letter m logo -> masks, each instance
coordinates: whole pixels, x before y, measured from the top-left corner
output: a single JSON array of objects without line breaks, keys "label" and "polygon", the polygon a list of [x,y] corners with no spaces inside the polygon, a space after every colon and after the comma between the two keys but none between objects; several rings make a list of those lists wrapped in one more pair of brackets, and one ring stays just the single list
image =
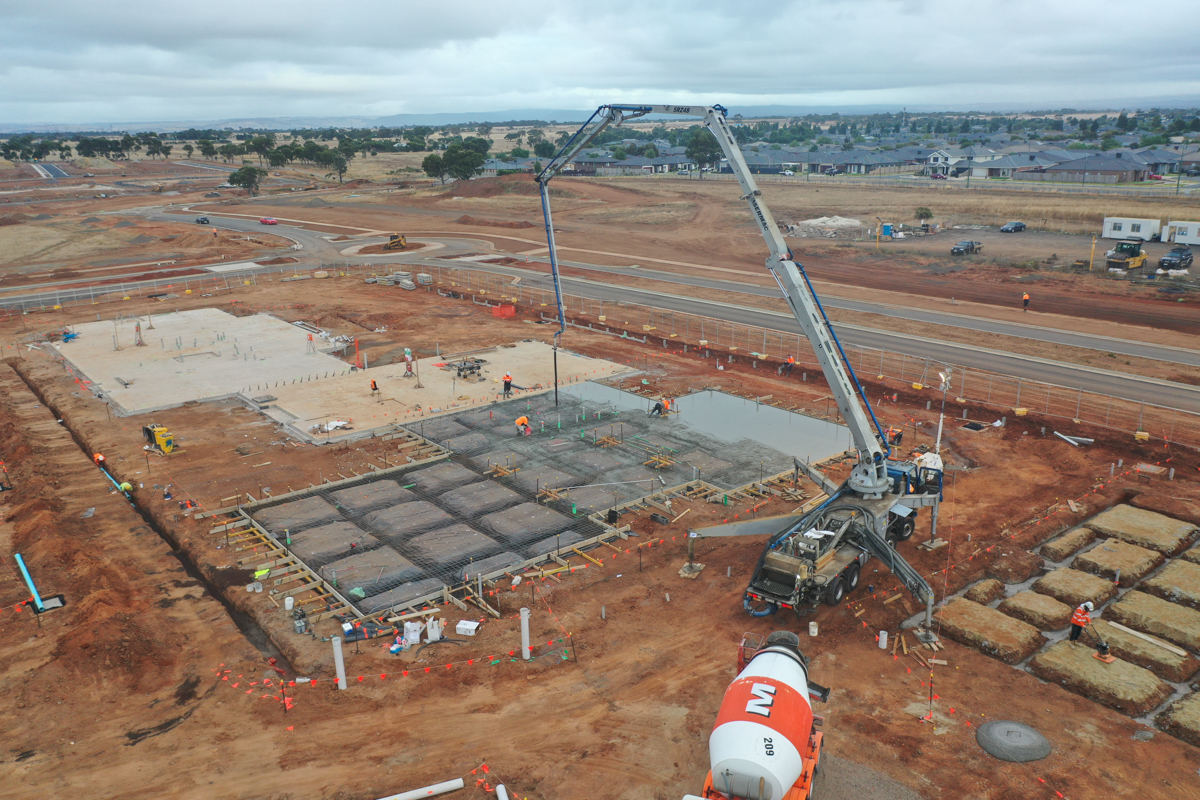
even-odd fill
[{"label": "letter m logo", "polygon": [[751,697],[747,703],[745,711],[747,713],[760,715],[769,718],[775,697],[776,687],[768,684],[754,683],[751,689]]}]

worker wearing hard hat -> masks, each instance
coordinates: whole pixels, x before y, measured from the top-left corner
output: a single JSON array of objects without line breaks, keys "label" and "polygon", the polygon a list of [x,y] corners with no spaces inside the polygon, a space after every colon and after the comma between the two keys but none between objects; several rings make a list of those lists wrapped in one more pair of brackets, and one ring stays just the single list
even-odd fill
[{"label": "worker wearing hard hat", "polygon": [[506,397],[510,396],[512,392],[512,383],[513,379],[510,373],[506,372],[503,377],[503,396]]},{"label": "worker wearing hard hat", "polygon": [[529,418],[526,416],[521,416],[514,421],[519,435],[531,435],[531,428],[529,422]]},{"label": "worker wearing hard hat", "polygon": [[1094,610],[1094,604],[1090,601],[1086,601],[1076,608],[1071,618],[1072,629],[1070,635],[1070,641],[1073,643],[1077,641],[1085,628],[1090,624],[1090,612]]},{"label": "worker wearing hard hat", "polygon": [[790,375],[796,363],[795,358],[789,354],[786,360],[782,373],[785,377]]},{"label": "worker wearing hard hat", "polygon": [[95,453],[93,457],[94,463],[99,467],[104,467],[106,459],[101,453]]}]

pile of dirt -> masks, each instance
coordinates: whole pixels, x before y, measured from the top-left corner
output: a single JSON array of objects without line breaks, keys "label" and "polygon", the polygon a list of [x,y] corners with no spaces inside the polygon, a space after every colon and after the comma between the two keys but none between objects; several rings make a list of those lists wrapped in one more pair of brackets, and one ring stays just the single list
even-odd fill
[{"label": "pile of dirt", "polygon": [[255,262],[261,265],[272,265],[293,263],[297,263],[298,259],[288,256],[282,256],[267,260]]},{"label": "pile of dirt", "polygon": [[0,226],[16,225],[23,224],[31,219],[28,215],[17,213],[11,213],[0,216]]},{"label": "pile of dirt", "polygon": [[[525,173],[488,178],[482,178],[464,182],[456,182],[445,189],[440,199],[463,198],[491,198],[507,195],[520,195],[533,196],[541,193],[532,174]],[[550,191],[552,197],[578,197],[575,192],[553,187]]]},{"label": "pile of dirt", "polygon": [[[158,241],[153,237],[144,235],[140,235],[131,240],[130,239],[130,244],[146,244],[151,242]],[[165,241],[170,241],[168,240],[162,240]]]},{"label": "pile of dirt", "polygon": [[1104,536],[1111,537],[1170,556],[1176,555],[1194,542],[1200,530],[1193,524],[1150,511],[1136,508],[1128,505],[1119,505],[1105,511],[1086,523],[1087,527]]},{"label": "pile of dirt", "polygon": [[1051,597],[1073,608],[1086,601],[1090,601],[1098,608],[1116,596],[1117,589],[1112,582],[1079,570],[1067,567],[1063,567],[1053,571],[1038,579],[1032,586],[1034,591]]},{"label": "pile of dirt", "polygon": [[1141,585],[1138,589],[1166,600],[1200,610],[1200,565],[1178,559],[1167,565],[1164,569]]},{"label": "pile of dirt", "polygon": [[120,228],[131,227],[136,224],[131,221],[127,220],[123,220],[115,224],[113,228]]},{"label": "pile of dirt", "polygon": [[1029,623],[1042,630],[1061,630],[1067,627],[1072,611],[1070,607],[1048,596],[1030,591],[1024,591],[1006,599],[998,605],[998,610],[1012,617]]},{"label": "pile of dirt", "polygon": [[1164,730],[1179,738],[1200,748],[1200,693],[1193,693],[1174,703],[1165,711],[1158,715],[1156,722]]},{"label": "pile of dirt", "polygon": [[1136,590],[1128,593],[1105,611],[1105,616],[1130,628],[1159,637],[1182,648],[1193,652],[1200,651],[1200,611],[1178,605]]},{"label": "pile of dirt", "polygon": [[85,219],[81,222],[84,224],[98,223],[101,222],[100,218],[94,216],[90,216]]},{"label": "pile of dirt", "polygon": [[942,632],[950,639],[1011,664],[1019,663],[1042,647],[1045,641],[1039,630],[1030,624],[1012,618],[998,611],[964,599],[960,598],[952,601],[942,609],[939,614],[942,624]]},{"label": "pile of dirt", "polygon": [[1090,528],[1081,527],[1058,538],[1042,546],[1040,553],[1044,558],[1057,562],[1062,561],[1082,548],[1095,540],[1095,533]]},{"label": "pile of dirt", "polygon": [[512,222],[508,221],[490,220],[485,220],[472,217],[468,215],[464,215],[454,220],[455,223],[465,225],[480,226],[513,229],[518,229],[533,228],[537,226],[527,221]]},{"label": "pile of dirt", "polygon": [[1132,586],[1164,562],[1164,558],[1159,552],[1114,539],[1108,539],[1100,542],[1091,549],[1077,556],[1071,565],[1075,568],[1117,582],[1123,587]]},{"label": "pile of dirt", "polygon": [[1092,657],[1093,648],[1062,641],[1034,657],[1030,663],[1030,671],[1039,678],[1055,683],[1116,710],[1135,716],[1147,713],[1165,701],[1172,693],[1172,687],[1148,670],[1120,660],[1107,664]]},{"label": "pile of dirt", "polygon": [[974,585],[963,595],[965,599],[985,606],[996,600],[1004,598],[1006,594],[1004,584],[1000,581],[993,578],[989,578],[981,581]]},{"label": "pile of dirt", "polygon": [[986,569],[986,574],[990,577],[1000,580],[1009,585],[1024,583],[1034,576],[1040,573],[1044,566],[1044,561],[1040,556],[1026,551],[1020,551],[1013,553],[1005,554],[993,561]]},{"label": "pile of dirt", "polygon": [[1200,667],[1200,661],[1188,655],[1180,655],[1164,646],[1124,631],[1101,619],[1093,621],[1093,627],[1101,639],[1109,644],[1111,654],[1123,660],[1150,670],[1163,679],[1171,682],[1180,683],[1189,679]]}]

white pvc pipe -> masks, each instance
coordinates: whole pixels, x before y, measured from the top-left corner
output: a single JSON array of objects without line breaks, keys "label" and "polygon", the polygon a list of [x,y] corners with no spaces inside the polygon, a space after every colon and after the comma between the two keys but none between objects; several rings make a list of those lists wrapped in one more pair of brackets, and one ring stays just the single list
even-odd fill
[{"label": "white pvc pipe", "polygon": [[499,783],[495,788],[497,800],[509,800],[509,796],[505,786]]},{"label": "white pvc pipe", "polygon": [[462,777],[421,788],[387,796],[378,800],[415,800],[465,788]]},{"label": "white pvc pipe", "polygon": [[337,682],[339,690],[345,690],[347,686],[342,648],[342,641],[341,637],[335,636],[331,638]]},{"label": "white pvc pipe", "polygon": [[520,608],[521,626],[521,638],[522,658],[529,661],[531,657],[529,626],[529,620],[530,612],[528,608]]}]

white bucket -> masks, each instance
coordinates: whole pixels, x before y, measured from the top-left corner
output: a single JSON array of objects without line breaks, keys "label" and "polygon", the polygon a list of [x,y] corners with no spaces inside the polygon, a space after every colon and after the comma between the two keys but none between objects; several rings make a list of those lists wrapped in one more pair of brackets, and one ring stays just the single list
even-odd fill
[{"label": "white bucket", "polygon": [[810,637],[816,637],[818,634],[818,623],[815,621],[809,621],[809,633]]},{"label": "white bucket", "polygon": [[422,623],[418,622],[406,621],[404,624],[404,638],[411,644],[417,644],[420,640],[420,635],[423,628]]},{"label": "white bucket", "polygon": [[880,631],[878,641],[879,649],[883,650],[887,650],[888,638],[888,631],[883,630]]},{"label": "white bucket", "polygon": [[289,612],[293,610],[294,604],[294,597],[290,596],[284,597],[284,610]]},{"label": "white bucket", "polygon": [[256,581],[253,585],[255,593],[261,593],[263,590],[263,586],[261,582]]}]

